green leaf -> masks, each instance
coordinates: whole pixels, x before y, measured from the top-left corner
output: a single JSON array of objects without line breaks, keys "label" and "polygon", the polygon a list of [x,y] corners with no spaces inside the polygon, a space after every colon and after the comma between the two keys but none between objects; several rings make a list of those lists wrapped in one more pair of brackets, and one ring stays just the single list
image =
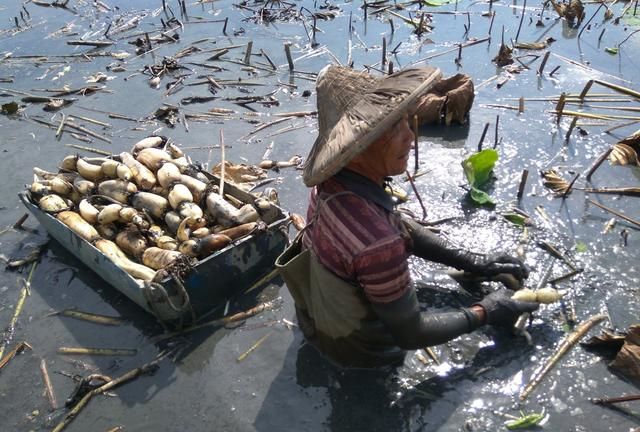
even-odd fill
[{"label": "green leaf", "polygon": [[613,55],[617,55],[619,50],[617,49],[619,48],[614,48],[606,47],[605,49],[605,53],[606,52]]},{"label": "green leaf", "polygon": [[471,198],[477,203],[482,205],[487,204],[492,205],[496,204],[494,202],[487,193],[481,190],[474,187],[471,188],[470,194]]},{"label": "green leaf", "polygon": [[502,215],[505,219],[514,224],[520,226],[525,226],[528,222],[528,218],[518,213],[512,212],[506,212],[508,213],[503,213]]},{"label": "green leaf", "polygon": [[485,149],[468,157],[463,163],[463,168],[469,184],[473,187],[481,187],[490,179],[493,169],[499,157],[497,151],[493,149]]},{"label": "green leaf", "polygon": [[588,251],[588,247],[586,243],[582,242],[577,242],[576,245],[576,252],[581,253],[585,253]]},{"label": "green leaf", "polygon": [[623,17],[623,20],[625,24],[632,26],[640,26],[640,13],[636,13],[635,16],[633,12],[634,12],[633,8],[629,8]]},{"label": "green leaf", "polygon": [[539,424],[545,417],[545,412],[543,408],[542,412],[529,414],[527,415],[521,412],[521,416],[519,419],[506,421],[505,424],[506,428],[510,430],[523,429],[530,428]]},{"label": "green leaf", "polygon": [[8,102],[10,103],[2,104],[1,106],[0,113],[6,115],[11,115],[17,113],[19,107],[17,103],[15,102]]},{"label": "green leaf", "polygon": [[494,203],[487,193],[480,189],[491,177],[495,164],[498,159],[498,154],[496,150],[490,149],[486,149],[472,155],[462,162],[463,170],[471,189],[470,196],[477,204],[489,204],[493,205]]}]

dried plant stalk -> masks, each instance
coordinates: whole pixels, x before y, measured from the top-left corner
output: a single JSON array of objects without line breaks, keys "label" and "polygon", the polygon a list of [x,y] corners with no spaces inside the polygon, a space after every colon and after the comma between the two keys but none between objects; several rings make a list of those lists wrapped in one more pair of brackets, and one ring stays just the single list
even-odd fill
[{"label": "dried plant stalk", "polygon": [[558,362],[592,327],[606,319],[607,315],[603,314],[599,314],[589,318],[578,326],[578,328],[563,341],[558,348],[555,353],[538,372],[534,375],[521,394],[519,398],[522,400],[526,399],[529,395],[536,387],[540,383],[544,377]]}]

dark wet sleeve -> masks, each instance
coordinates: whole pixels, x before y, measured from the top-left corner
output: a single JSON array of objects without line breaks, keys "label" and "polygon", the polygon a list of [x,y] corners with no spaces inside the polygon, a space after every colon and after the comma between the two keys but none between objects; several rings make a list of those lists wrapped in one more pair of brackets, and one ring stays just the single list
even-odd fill
[{"label": "dark wet sleeve", "polygon": [[411,239],[412,247],[412,254],[424,259],[444,264],[458,269],[472,272],[478,270],[479,264],[483,256],[454,246],[430,230],[411,219],[403,218],[402,221]]},{"label": "dark wet sleeve", "polygon": [[469,309],[461,309],[449,312],[429,313],[421,312],[415,290],[409,288],[403,296],[394,301],[382,304],[372,303],[373,309],[389,330],[398,346],[406,350],[417,349],[444,343],[466,333],[470,332],[483,325],[478,315]]},{"label": "dark wet sleeve", "polygon": [[412,254],[421,258],[437,262],[468,272],[489,277],[501,274],[509,274],[514,276],[520,283],[529,276],[529,270],[520,259],[502,253],[488,255],[474,253],[453,245],[412,219],[403,218],[402,222],[410,239]]}]

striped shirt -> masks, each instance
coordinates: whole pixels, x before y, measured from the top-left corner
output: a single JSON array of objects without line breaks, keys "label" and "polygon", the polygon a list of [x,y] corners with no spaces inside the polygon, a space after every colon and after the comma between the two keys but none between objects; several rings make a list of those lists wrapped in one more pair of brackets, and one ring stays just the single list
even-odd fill
[{"label": "striped shirt", "polygon": [[[341,278],[353,284],[363,287],[366,298],[373,303],[387,303],[395,300],[402,296],[410,286],[410,276],[407,262],[410,244],[408,238],[401,235],[402,229],[399,215],[365,197],[352,193],[342,193],[325,202],[324,200],[332,195],[347,191],[347,187],[334,177],[312,189],[307,217],[308,222],[315,220],[308,229],[304,239],[304,246],[312,250],[324,267]],[[375,193],[384,193],[381,187],[359,175],[351,173],[351,177],[360,177],[359,186],[376,189]],[[320,210],[316,218],[316,211],[320,202]]]}]

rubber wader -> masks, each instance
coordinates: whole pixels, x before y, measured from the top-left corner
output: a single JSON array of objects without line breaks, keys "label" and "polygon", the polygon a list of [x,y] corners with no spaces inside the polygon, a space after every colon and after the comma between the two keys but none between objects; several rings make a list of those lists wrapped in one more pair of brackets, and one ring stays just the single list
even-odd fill
[{"label": "rubber wader", "polygon": [[276,260],[276,267],[283,278],[295,302],[299,325],[307,340],[335,362],[343,366],[360,367],[373,367],[401,363],[404,358],[405,351],[399,348],[386,328],[373,311],[360,286],[356,286],[338,277],[323,266],[311,250],[303,248],[302,243],[303,230],[297,236],[293,242]]}]

